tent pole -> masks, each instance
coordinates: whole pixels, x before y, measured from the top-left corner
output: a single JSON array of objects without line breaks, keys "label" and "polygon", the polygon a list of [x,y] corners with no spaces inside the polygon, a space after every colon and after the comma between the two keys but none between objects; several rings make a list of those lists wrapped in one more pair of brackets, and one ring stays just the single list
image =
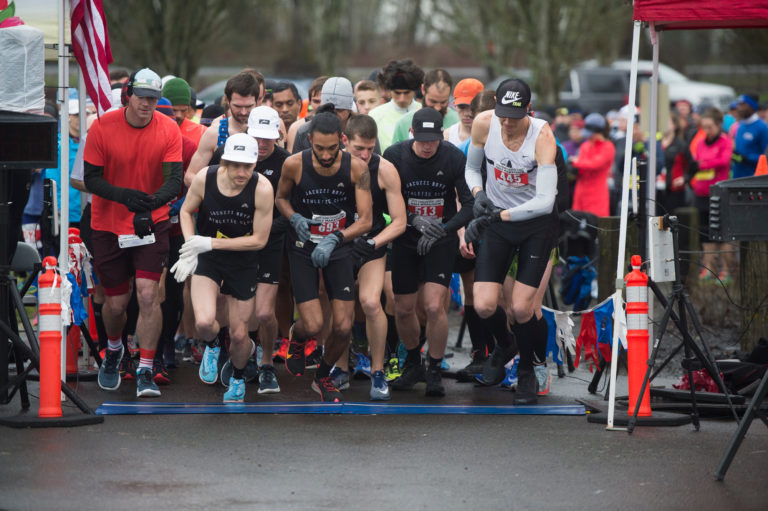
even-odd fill
[{"label": "tent pole", "polygon": [[[632,156],[632,136],[635,120],[635,116],[631,114],[627,120],[627,135],[625,141],[625,153],[622,180],[622,189],[621,212],[619,241],[614,299],[614,318],[622,300],[622,290],[624,286],[624,266],[626,246],[626,236],[628,213],[630,168]],[[626,430],[626,428],[614,428],[614,420],[616,389],[616,381],[618,361],[618,347],[620,326],[618,321],[613,321],[613,328],[611,367],[609,390],[609,401],[607,423],[607,430]],[[633,110],[636,101],[637,77],[640,33],[642,21],[634,20],[628,103],[630,106],[629,111]]]},{"label": "tent pole", "polygon": [[[648,218],[644,219],[643,224],[646,228],[646,234],[647,260],[650,264],[653,252],[653,248],[650,242],[650,218],[656,216],[657,212],[656,189],[656,177],[658,172],[657,163],[658,146],[657,141],[659,110],[658,102],[659,98],[658,90],[659,80],[659,34],[656,30],[655,23],[651,22],[649,28],[652,46],[652,69],[650,99],[651,103],[649,130],[649,160],[647,180],[647,205],[646,210]],[[648,295],[648,308],[651,321],[648,322],[648,331],[649,339],[654,339],[654,324],[652,320],[654,315],[655,297],[652,292]]]},{"label": "tent pole", "polygon": [[[60,115],[60,153],[59,157],[60,177],[60,226],[59,233],[60,239],[59,256],[58,260],[60,273],[64,279],[69,271],[68,241],[69,215],[69,117],[68,113],[69,85],[69,58],[68,47],[65,41],[65,14],[67,10],[67,0],[61,0],[58,4],[58,22],[59,42],[58,46],[59,72],[59,85],[61,110]],[[66,356],[67,328],[62,320],[61,332],[62,336],[61,345],[61,380],[66,382]],[[69,298],[61,293],[62,310],[68,310],[69,304],[63,302]],[[63,393],[61,394],[62,402],[66,399]]]}]

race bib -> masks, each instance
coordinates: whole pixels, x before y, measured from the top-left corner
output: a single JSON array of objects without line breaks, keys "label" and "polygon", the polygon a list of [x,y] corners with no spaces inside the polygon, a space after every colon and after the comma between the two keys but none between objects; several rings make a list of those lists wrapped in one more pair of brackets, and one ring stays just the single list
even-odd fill
[{"label": "race bib", "polygon": [[529,184],[529,177],[528,173],[521,169],[514,169],[496,164],[494,167],[495,178],[498,185],[510,188],[519,188]]},{"label": "race bib", "polygon": [[444,201],[442,198],[434,199],[422,199],[408,198],[408,212],[416,215],[434,218],[440,220],[443,218],[443,213]]},{"label": "race bib", "polygon": [[310,225],[310,240],[316,244],[326,236],[336,231],[344,230],[346,223],[346,213],[342,211],[334,215],[319,215],[313,214],[312,219],[316,221],[317,225]]}]

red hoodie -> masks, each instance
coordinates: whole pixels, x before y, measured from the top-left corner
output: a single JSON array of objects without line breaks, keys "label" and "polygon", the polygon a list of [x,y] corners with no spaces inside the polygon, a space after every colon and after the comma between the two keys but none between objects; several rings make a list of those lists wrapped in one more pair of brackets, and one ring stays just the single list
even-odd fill
[{"label": "red hoodie", "polygon": [[612,142],[601,138],[592,137],[581,145],[578,157],[572,162],[578,171],[574,192],[572,207],[574,210],[590,212],[598,216],[608,216],[610,212],[609,192],[607,181],[615,156],[615,148]]}]

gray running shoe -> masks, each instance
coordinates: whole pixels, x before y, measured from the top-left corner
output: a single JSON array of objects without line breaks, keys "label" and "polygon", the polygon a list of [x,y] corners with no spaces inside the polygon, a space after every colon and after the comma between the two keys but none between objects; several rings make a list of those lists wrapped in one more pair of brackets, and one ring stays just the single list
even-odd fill
[{"label": "gray running shoe", "polygon": [[137,370],[137,397],[157,397],[161,395],[160,391],[153,379],[152,369],[144,367]]},{"label": "gray running shoe", "polygon": [[98,373],[98,383],[99,387],[105,390],[115,390],[119,388],[121,381],[119,370],[120,363],[123,357],[124,349],[122,343],[119,350],[113,350],[107,349],[105,355]]},{"label": "gray running shoe", "polygon": [[277,393],[281,391],[277,380],[275,368],[271,365],[266,364],[261,366],[259,373],[259,387],[258,394]]}]

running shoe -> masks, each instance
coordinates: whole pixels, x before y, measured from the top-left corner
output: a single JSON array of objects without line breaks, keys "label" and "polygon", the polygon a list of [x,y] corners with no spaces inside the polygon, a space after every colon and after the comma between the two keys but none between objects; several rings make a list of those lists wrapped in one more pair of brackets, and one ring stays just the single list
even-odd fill
[{"label": "running shoe", "polygon": [[335,365],[330,372],[330,376],[331,380],[336,388],[341,391],[349,389],[350,385],[350,375],[348,371],[345,371]]},{"label": "running shoe", "polygon": [[218,366],[218,361],[221,349],[220,347],[213,347],[206,345],[199,370],[200,379],[207,384],[215,384],[218,378],[219,369]]},{"label": "running shoe", "polygon": [[139,354],[140,349],[136,337],[132,335],[128,335],[126,339],[126,343],[128,347],[129,352],[132,358],[136,358]]},{"label": "running shoe", "polygon": [[425,372],[426,388],[425,395],[433,397],[441,397],[445,396],[445,389],[442,382],[442,375],[440,366],[435,367],[429,366]]},{"label": "running shoe", "polygon": [[184,334],[179,333],[174,336],[174,348],[177,354],[182,355],[185,347],[188,345],[188,340]]},{"label": "running shoe", "polygon": [[275,393],[280,393],[280,388],[278,383],[274,366],[266,364],[261,366],[259,373],[259,386],[258,393],[260,394]]},{"label": "running shoe", "polygon": [[295,376],[300,376],[305,372],[306,368],[305,364],[306,360],[305,349],[306,340],[295,340],[293,337],[293,327],[291,330],[291,336],[285,362],[286,370],[291,374]]},{"label": "running shoe", "polygon": [[168,368],[175,368],[178,366],[176,360],[176,353],[175,349],[174,344],[170,342],[165,342],[162,356],[164,365]]},{"label": "running shoe", "polygon": [[506,371],[506,375],[505,379],[501,382],[500,386],[514,390],[517,388],[518,381],[518,377],[517,372],[519,364],[519,355],[516,355],[511,362],[505,365]]},{"label": "running shoe", "polygon": [[497,345],[492,353],[485,362],[482,373],[476,380],[483,385],[497,385],[503,381],[506,376],[506,371],[505,366],[515,354],[512,347],[504,347]]},{"label": "running shoe", "polygon": [[306,341],[304,350],[305,352],[305,356],[308,357],[318,348],[317,340],[315,338],[311,338]]},{"label": "running shoe", "polygon": [[166,367],[162,359],[155,359],[153,363],[153,380],[156,384],[161,385],[166,385],[171,383],[170,377]]},{"label": "running shoe", "polygon": [[540,365],[534,365],[534,370],[536,377],[538,386],[538,390],[537,395],[544,395],[548,394],[550,388],[551,380],[551,374],[545,363]]},{"label": "running shoe", "polygon": [[[125,348],[121,345],[120,350],[111,350],[107,349],[98,373],[98,383],[99,387],[105,390],[115,390],[119,388],[121,381],[121,377],[119,369]],[[131,360],[127,356],[126,359]]]},{"label": "running shoe", "polygon": [[237,379],[231,376],[228,385],[228,390],[223,394],[223,403],[241,403],[244,401],[245,393],[245,381],[242,379]]},{"label": "running shoe", "polygon": [[403,368],[402,375],[391,383],[391,388],[395,390],[411,390],[414,386],[417,383],[425,381],[425,373],[424,364],[420,362],[415,364],[405,364]]},{"label": "running shoe", "polygon": [[202,363],[203,358],[206,345],[207,344],[200,340],[193,340],[191,347],[190,345],[192,362],[198,364]]},{"label": "running shoe", "polygon": [[373,373],[371,381],[370,398],[373,401],[382,401],[391,399],[389,388],[383,371],[377,371]]},{"label": "running shoe", "polygon": [[145,367],[137,370],[137,397],[157,397],[161,395],[160,391],[157,385],[153,380],[152,369]]},{"label": "running shoe", "polygon": [[340,391],[334,386],[330,376],[323,378],[315,378],[312,383],[311,388],[321,396],[321,401],[326,402],[342,402],[343,400]]},{"label": "running shoe", "polygon": [[[261,348],[252,341],[251,353],[244,369],[244,380],[246,383],[250,383],[256,380],[259,376],[259,370],[257,360],[254,356],[254,348],[256,352],[256,355],[260,357],[261,353]],[[227,358],[225,362],[221,365],[220,376],[220,380],[223,386],[227,389],[230,379],[233,375],[233,367],[230,358]]]},{"label": "running shoe", "polygon": [[384,369],[385,377],[387,382],[391,382],[398,378],[402,375],[400,368],[399,357],[393,357],[386,363]]},{"label": "running shoe", "polygon": [[518,385],[513,400],[513,405],[528,405],[537,404],[538,400],[538,381],[534,371],[518,371]]},{"label": "running shoe", "polygon": [[274,350],[273,357],[273,361],[283,361],[286,359],[290,342],[288,338],[281,338],[276,340]]},{"label": "running shoe", "polygon": [[370,358],[366,355],[362,353],[358,352],[355,367],[354,374],[362,374],[370,378],[371,376],[371,363]]},{"label": "running shoe", "polygon": [[135,375],[134,360],[127,354],[122,357],[119,370],[121,380],[127,381],[131,381],[135,379]]},{"label": "running shoe", "polygon": [[[322,361],[323,351],[321,347],[317,347],[307,355],[306,354],[306,348],[305,351],[306,356],[305,360],[305,368],[309,370],[310,369],[317,369]],[[314,340],[309,339],[308,344]]]},{"label": "running shoe", "polygon": [[482,374],[483,367],[487,358],[482,356],[479,352],[473,350],[471,362],[456,373],[457,381],[460,382],[475,382],[475,377]]}]

